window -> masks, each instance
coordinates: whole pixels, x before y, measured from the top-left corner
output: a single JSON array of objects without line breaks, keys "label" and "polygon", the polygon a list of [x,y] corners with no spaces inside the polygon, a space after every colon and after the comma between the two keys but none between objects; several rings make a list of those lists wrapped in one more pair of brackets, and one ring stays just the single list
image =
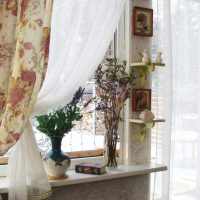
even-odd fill
[{"label": "window", "polygon": [[[82,121],[78,122],[74,128],[71,133],[67,134],[63,140],[62,147],[63,151],[69,152],[71,158],[76,158],[94,156],[99,156],[103,155],[104,150],[104,134],[103,136],[104,130],[103,117],[102,113],[96,112],[94,111],[95,105],[93,103],[84,114]],[[115,33],[112,41],[106,53],[105,58],[109,58],[115,56],[113,55],[118,55],[119,51],[119,47],[124,49],[124,46],[121,41],[125,38],[118,39],[119,35],[123,35],[122,33],[118,34],[120,28],[120,32],[124,32],[124,20],[123,22],[120,22],[119,29]],[[50,140],[47,136],[42,133],[36,130],[34,123],[33,124],[33,130],[34,130],[37,142],[42,154],[44,154],[49,151],[51,147]],[[94,80],[91,78],[85,85],[85,92],[82,100],[84,101],[92,96],[94,96],[96,91]],[[3,163],[7,163],[7,159],[3,159]],[[9,153],[4,156],[9,156]],[[94,112],[90,112],[91,109]]]},{"label": "window", "polygon": [[[103,114],[101,111],[95,111],[95,101],[89,104],[87,108],[82,111],[83,116],[82,120],[78,121],[74,127],[72,131],[65,135],[62,142],[62,150],[68,153],[71,158],[79,158],[92,157],[103,156],[104,150],[104,134],[105,130]],[[42,155],[46,154],[51,148],[51,143],[49,137],[42,133],[37,130],[34,120],[32,120],[33,131],[34,131],[39,148]],[[95,82],[93,78],[85,83],[85,90],[80,103],[80,107],[90,99],[90,98],[95,97],[96,93],[96,89]],[[107,51],[104,59],[114,57],[116,50],[117,44],[116,46],[116,42],[117,30],[114,35],[113,39]],[[8,159],[10,151],[5,155],[5,157],[0,160],[0,164],[4,164],[8,162]],[[119,143],[118,146],[119,148]]]},{"label": "window", "polygon": [[[91,155],[96,155],[94,151],[93,152],[90,150],[96,150],[97,155],[102,155],[103,143],[104,145],[103,138],[104,129],[103,117],[101,113],[95,111],[95,102],[91,102],[84,110],[82,110],[83,117],[80,121],[76,122],[76,124],[72,130],[72,131],[65,135],[62,142],[62,150],[65,152],[77,152],[73,154],[72,153],[72,157],[84,157],[87,155],[86,152],[81,155],[81,151],[87,151],[88,153],[88,157],[91,153]],[[95,96],[96,90],[95,84],[94,81],[88,81],[85,85],[85,90],[80,103],[80,107],[81,107],[90,99]],[[40,150],[41,148],[42,153],[45,153],[49,151],[51,146],[50,144],[50,140],[45,134],[41,133],[34,128],[39,146]]]},{"label": "window", "polygon": [[[103,155],[104,150],[104,136],[105,130],[103,113],[100,111],[95,111],[95,103],[93,100],[87,107],[86,109],[82,110],[83,117],[82,120],[78,121],[74,127],[72,131],[65,135],[62,142],[62,149],[64,152],[68,152],[71,158],[90,157]],[[85,86],[85,90],[80,103],[80,108],[90,99],[96,96],[96,89],[95,82],[93,78],[86,82]],[[37,131],[33,123],[34,130],[39,147],[43,155],[44,154],[49,151],[51,147],[50,140],[46,135]],[[113,39],[106,53],[105,58],[110,58],[115,56],[116,52],[117,44],[116,46],[117,30],[114,35]]]}]

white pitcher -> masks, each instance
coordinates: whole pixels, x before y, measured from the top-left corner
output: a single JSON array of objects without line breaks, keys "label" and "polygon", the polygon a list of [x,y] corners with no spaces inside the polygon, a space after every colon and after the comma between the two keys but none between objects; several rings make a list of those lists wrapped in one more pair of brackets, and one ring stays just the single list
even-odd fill
[{"label": "white pitcher", "polygon": [[144,63],[149,64],[150,62],[150,55],[149,54],[145,49],[143,53],[142,56],[143,54],[142,61]]}]

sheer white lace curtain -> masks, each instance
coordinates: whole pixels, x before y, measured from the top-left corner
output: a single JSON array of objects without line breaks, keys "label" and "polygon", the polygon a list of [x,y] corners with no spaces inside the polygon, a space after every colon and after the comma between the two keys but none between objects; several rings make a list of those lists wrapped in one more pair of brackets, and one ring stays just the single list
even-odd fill
[{"label": "sheer white lace curtain", "polygon": [[79,85],[83,85],[88,80],[102,60],[109,45],[112,39],[114,32],[116,29],[121,15],[125,0],[69,0],[61,2],[56,0],[54,3],[54,8],[52,20],[52,28],[50,55],[49,63],[47,71],[46,79],[44,83],[35,106],[35,112],[39,113],[44,112],[50,108],[55,108],[55,105],[60,106],[64,105],[68,101],[69,101],[72,95]]},{"label": "sheer white lace curtain", "polygon": [[[73,94],[79,86],[83,86],[85,82],[89,79],[102,60],[111,41],[118,24],[121,15],[124,7],[125,0],[68,0],[62,1],[58,0],[54,0],[52,19],[52,26],[50,51],[49,62],[45,79],[43,86],[40,92],[32,115],[38,115],[56,107],[59,107],[66,104],[71,98]],[[10,200],[26,200],[28,195],[42,194],[42,191],[47,191],[50,186],[45,177],[45,174],[41,159],[39,155],[35,139],[32,132],[30,124],[26,128],[23,135],[12,154],[9,165],[10,165],[9,176],[10,187],[9,196]]]},{"label": "sheer white lace curtain", "polygon": [[[156,20],[155,26],[156,30],[154,41],[157,45],[157,49],[162,51],[164,55],[164,61],[166,64],[166,68],[158,73],[159,82],[157,87],[158,89],[158,93],[163,99],[163,106],[162,110],[166,118],[166,123],[161,136],[161,151],[158,151],[158,160],[169,165],[170,181],[163,174],[161,178],[157,176],[157,181],[160,180],[162,184],[160,195],[155,195],[156,199],[169,200],[199,200],[200,194],[200,129],[199,125],[200,117],[200,46],[200,0],[170,0],[172,1],[159,0],[153,1]],[[159,183],[157,182],[156,186],[159,187]],[[170,157],[171,159],[171,166],[170,163]],[[172,60],[172,65],[170,64]]]}]

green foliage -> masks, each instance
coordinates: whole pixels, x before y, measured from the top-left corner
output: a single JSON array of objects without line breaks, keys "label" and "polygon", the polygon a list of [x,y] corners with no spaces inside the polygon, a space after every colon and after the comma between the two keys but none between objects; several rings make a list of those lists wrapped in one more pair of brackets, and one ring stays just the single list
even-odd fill
[{"label": "green foliage", "polygon": [[84,89],[80,88],[78,89],[74,95],[74,96],[71,102],[69,103],[64,107],[58,110],[50,112],[50,113],[44,115],[38,116],[35,117],[38,123],[37,127],[35,128],[50,137],[62,137],[66,134],[71,131],[71,130],[75,124],[74,122],[79,120],[83,117],[81,113],[80,114],[80,109],[77,104],[79,103],[80,99],[83,94]]}]

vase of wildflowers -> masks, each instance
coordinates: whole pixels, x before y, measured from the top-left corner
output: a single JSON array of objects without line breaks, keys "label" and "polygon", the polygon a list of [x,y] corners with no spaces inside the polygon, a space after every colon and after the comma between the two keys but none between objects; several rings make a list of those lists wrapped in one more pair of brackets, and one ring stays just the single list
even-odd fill
[{"label": "vase of wildflowers", "polygon": [[119,139],[118,128],[120,120],[122,120],[120,114],[125,102],[129,97],[130,91],[131,93],[134,77],[133,73],[128,73],[126,69],[126,61],[121,62],[116,58],[112,59],[107,59],[105,63],[98,66],[94,77],[96,82],[97,88],[97,106],[96,110],[101,110],[104,115],[104,122],[106,130],[105,136],[106,156],[107,159],[106,164],[109,167],[117,167],[116,153],[116,149],[117,143]]},{"label": "vase of wildflowers", "polygon": [[63,108],[56,110],[44,115],[38,116],[35,117],[37,122],[37,130],[45,134],[50,138],[52,146],[51,151],[47,153],[43,159],[44,159],[44,165],[47,173],[50,179],[61,179],[66,177],[66,172],[70,165],[70,159],[68,155],[66,153],[62,152],[61,147],[62,140],[65,135],[66,134],[70,132],[74,126],[76,121],[80,120],[82,117],[78,104],[83,94],[84,90],[80,87],[76,92],[73,97],[71,101],[65,106]]}]

